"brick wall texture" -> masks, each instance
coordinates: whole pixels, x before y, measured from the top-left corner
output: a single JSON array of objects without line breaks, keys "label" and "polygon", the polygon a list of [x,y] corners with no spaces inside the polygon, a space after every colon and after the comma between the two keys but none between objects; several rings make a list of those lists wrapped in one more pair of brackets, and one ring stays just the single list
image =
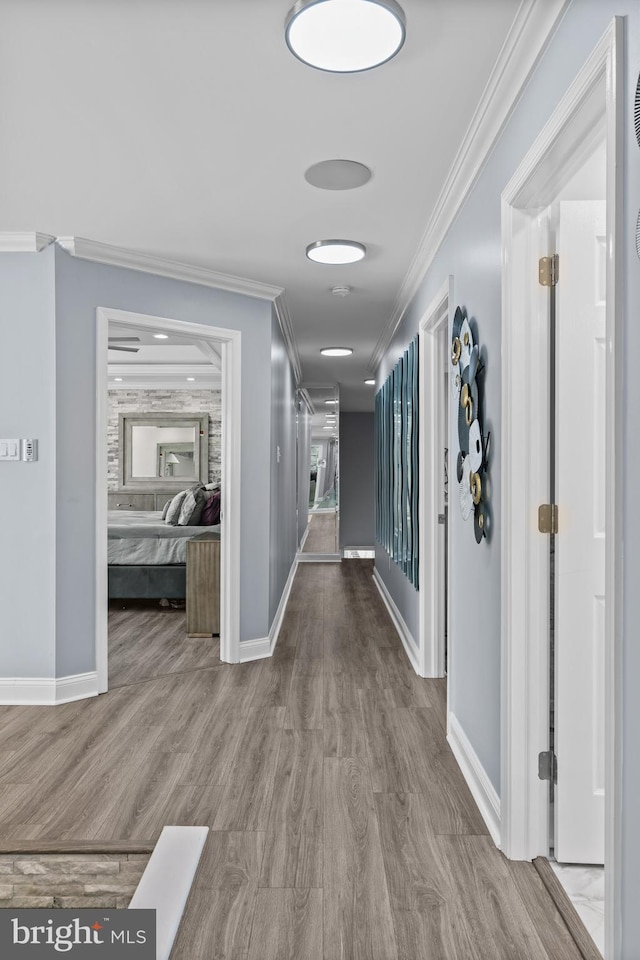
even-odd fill
[{"label": "brick wall texture", "polygon": [[221,474],[221,390],[156,390],[109,390],[108,395],[108,489],[113,492],[119,488],[118,475],[118,447],[119,415],[123,413],[137,413],[141,414],[153,412],[188,413],[209,414],[209,482],[219,481]]},{"label": "brick wall texture", "polygon": [[91,908],[95,907],[114,908],[127,908],[151,854],[66,854],[21,855],[0,855],[0,908]]}]

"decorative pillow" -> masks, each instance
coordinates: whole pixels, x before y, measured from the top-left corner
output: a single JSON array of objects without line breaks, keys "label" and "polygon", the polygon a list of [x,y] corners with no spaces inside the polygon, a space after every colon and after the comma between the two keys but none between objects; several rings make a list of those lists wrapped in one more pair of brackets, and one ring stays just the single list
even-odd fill
[{"label": "decorative pillow", "polygon": [[178,521],[180,516],[182,506],[188,492],[189,491],[185,490],[176,494],[169,504],[165,518],[165,522],[174,525],[178,525]]},{"label": "decorative pillow", "polygon": [[170,506],[172,502],[172,498],[170,498],[165,504],[162,513],[162,520],[165,520]]},{"label": "decorative pillow", "polygon": [[201,525],[215,525],[220,523],[221,497],[220,491],[218,490],[205,502],[201,520]]},{"label": "decorative pillow", "polygon": [[206,499],[204,488],[200,485],[196,485],[188,490],[182,504],[178,521],[176,522],[181,526],[199,525]]}]

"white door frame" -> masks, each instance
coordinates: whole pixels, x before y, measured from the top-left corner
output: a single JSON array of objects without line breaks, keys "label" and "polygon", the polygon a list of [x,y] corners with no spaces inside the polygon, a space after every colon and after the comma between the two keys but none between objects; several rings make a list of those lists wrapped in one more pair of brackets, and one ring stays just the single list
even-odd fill
[{"label": "white door frame", "polygon": [[619,903],[619,855],[616,838],[620,776],[622,529],[621,464],[622,382],[622,303],[620,294],[622,198],[623,19],[615,18],[502,194],[503,289],[502,294],[502,742],[501,847],[508,858],[528,860],[548,853],[548,786],[537,778],[537,754],[548,745],[548,541],[537,530],[537,506],[548,498],[546,450],[548,411],[539,399],[549,393],[540,383],[541,371],[548,370],[547,302],[535,274],[537,258],[550,251],[541,250],[536,212],[545,208],[604,135],[607,153],[606,376],[606,664],[605,689],[606,809],[605,871],[606,881],[606,956],[614,957],[614,942],[619,940],[613,905]]},{"label": "white door frame", "polygon": [[222,347],[222,444],[221,485],[220,660],[234,664],[240,661],[240,550],[241,510],[240,497],[232,494],[241,488],[241,335],[239,331],[101,307],[96,310],[97,329],[96,344],[96,470],[95,493],[96,515],[96,619],[95,628],[97,681],[99,694],[108,690],[108,576],[107,553],[107,431],[108,409],[108,326],[111,321],[143,330],[152,329],[219,343]]},{"label": "white door frame", "polygon": [[440,534],[438,522],[441,469],[442,424],[441,355],[438,341],[444,325],[449,330],[450,307],[453,302],[453,277],[449,276],[428,307],[419,326],[419,389],[420,405],[419,428],[419,501],[420,505],[419,528],[419,629],[420,633],[419,666],[420,677],[444,677],[444,640],[439,631],[439,606],[444,592],[445,572],[442,564],[439,542]]}]

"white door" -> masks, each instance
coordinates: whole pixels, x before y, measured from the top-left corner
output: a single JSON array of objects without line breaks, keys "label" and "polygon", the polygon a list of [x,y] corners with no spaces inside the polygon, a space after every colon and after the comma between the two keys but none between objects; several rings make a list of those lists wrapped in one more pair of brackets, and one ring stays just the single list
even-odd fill
[{"label": "white door", "polygon": [[604,799],[605,765],[604,750],[605,586],[605,205],[594,201],[566,201],[559,204],[557,247],[559,258],[559,281],[557,287],[557,429],[556,462],[558,521],[556,543],[556,622],[555,627],[556,699],[555,716],[557,771],[555,798],[555,856],[562,863],[604,863]]}]

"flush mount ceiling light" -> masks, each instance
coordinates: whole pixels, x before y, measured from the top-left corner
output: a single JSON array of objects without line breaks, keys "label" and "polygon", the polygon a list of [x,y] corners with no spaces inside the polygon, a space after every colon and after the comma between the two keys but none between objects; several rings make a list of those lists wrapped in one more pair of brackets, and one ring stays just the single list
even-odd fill
[{"label": "flush mount ceiling light", "polygon": [[363,259],[366,253],[366,247],[361,243],[354,241],[334,239],[316,241],[308,245],[306,249],[306,254],[309,259],[315,262],[335,265],[353,263]]},{"label": "flush mount ceiling light", "polygon": [[375,385],[375,379],[366,379],[364,382],[365,384],[370,386]]},{"label": "flush mount ceiling light", "polygon": [[297,0],[285,19],[285,38],[291,52],[304,63],[321,70],[340,73],[352,73],[371,69],[384,63],[396,55],[404,43],[406,30],[404,13],[396,0]]},{"label": "flush mount ceiling light", "polygon": [[123,382],[123,378],[121,377],[114,377],[114,381],[117,382]]},{"label": "flush mount ceiling light", "polygon": [[320,351],[322,355],[332,357],[344,357],[353,354],[353,349],[344,347],[330,347],[328,348],[324,348]]},{"label": "flush mount ceiling light", "polygon": [[191,382],[195,381],[196,378],[194,377],[187,377],[186,380]]},{"label": "flush mount ceiling light", "polygon": [[338,401],[334,399],[329,399],[331,400],[325,400],[325,404],[337,404],[338,402]]},{"label": "flush mount ceiling light", "polygon": [[166,334],[161,333],[157,333],[152,336],[156,339],[162,339],[160,340],[168,339],[168,335]]}]

